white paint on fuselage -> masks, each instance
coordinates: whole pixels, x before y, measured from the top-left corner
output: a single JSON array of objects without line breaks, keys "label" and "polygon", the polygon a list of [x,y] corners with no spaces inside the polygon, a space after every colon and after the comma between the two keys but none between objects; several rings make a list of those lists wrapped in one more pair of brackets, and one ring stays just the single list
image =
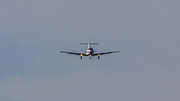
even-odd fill
[{"label": "white paint on fuselage", "polygon": [[86,55],[92,55],[94,51],[93,48],[92,49],[91,47],[86,50]]}]

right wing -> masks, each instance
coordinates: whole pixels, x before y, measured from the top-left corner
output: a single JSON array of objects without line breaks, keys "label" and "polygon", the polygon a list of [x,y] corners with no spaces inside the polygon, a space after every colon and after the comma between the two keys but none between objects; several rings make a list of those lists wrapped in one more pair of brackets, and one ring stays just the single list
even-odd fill
[{"label": "right wing", "polygon": [[77,55],[81,55],[86,56],[86,54],[82,53],[69,52],[65,51],[60,51],[58,50],[59,53],[65,53]]},{"label": "right wing", "polygon": [[93,54],[94,56],[99,55],[109,54],[113,53],[122,52],[120,51],[111,51],[113,52],[109,52],[97,53]]}]

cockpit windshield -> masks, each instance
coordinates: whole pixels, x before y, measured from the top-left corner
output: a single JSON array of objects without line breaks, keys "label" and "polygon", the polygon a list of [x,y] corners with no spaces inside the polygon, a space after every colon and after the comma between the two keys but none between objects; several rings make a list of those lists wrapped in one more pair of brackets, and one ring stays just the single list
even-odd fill
[{"label": "cockpit windshield", "polygon": [[88,47],[88,50],[92,50],[94,49],[90,47],[89,49]]}]

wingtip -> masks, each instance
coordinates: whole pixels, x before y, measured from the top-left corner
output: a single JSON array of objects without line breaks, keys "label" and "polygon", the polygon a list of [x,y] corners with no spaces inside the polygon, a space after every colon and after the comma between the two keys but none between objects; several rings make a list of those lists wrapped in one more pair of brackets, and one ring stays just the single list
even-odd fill
[{"label": "wingtip", "polygon": [[58,50],[59,53],[62,51]]}]

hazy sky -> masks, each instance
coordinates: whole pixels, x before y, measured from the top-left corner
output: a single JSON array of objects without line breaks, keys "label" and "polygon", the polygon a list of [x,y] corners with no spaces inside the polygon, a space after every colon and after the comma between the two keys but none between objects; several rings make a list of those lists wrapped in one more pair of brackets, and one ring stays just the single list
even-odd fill
[{"label": "hazy sky", "polygon": [[[0,100],[3,101],[85,101],[180,101],[180,83],[180,53],[179,55],[180,47],[180,19],[179,7],[180,1],[176,0],[120,0],[92,0],[88,1],[82,0],[1,0],[0,3],[0,85]],[[95,56],[90,60],[88,56],[80,60],[80,56],[65,54],[59,54],[56,50],[61,50],[77,52],[85,52],[87,46],[78,46],[79,42],[97,42],[101,45],[91,46],[98,52],[112,51],[122,49],[123,52],[109,55],[103,55],[99,61]]]}]

